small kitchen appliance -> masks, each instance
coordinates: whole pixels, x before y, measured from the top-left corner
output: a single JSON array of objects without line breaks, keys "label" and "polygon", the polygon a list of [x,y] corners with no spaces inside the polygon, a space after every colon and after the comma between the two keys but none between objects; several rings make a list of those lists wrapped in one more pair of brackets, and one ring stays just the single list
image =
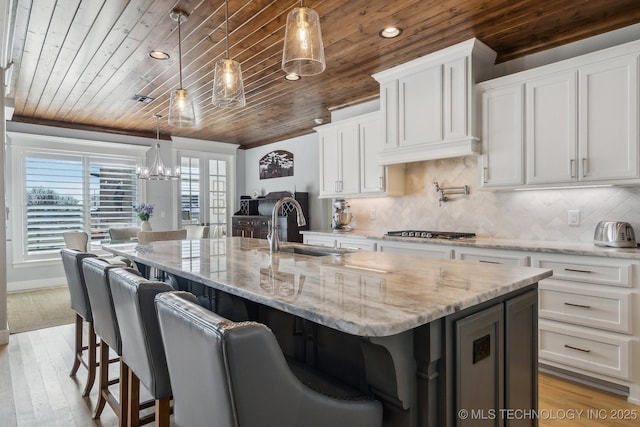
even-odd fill
[{"label": "small kitchen appliance", "polygon": [[333,204],[334,209],[333,218],[333,231],[337,232],[349,231],[353,229],[349,225],[352,219],[352,214],[350,211],[350,207],[347,202],[343,199],[336,199]]},{"label": "small kitchen appliance", "polygon": [[637,246],[634,230],[630,224],[625,222],[611,221],[601,221],[596,226],[594,234],[594,244],[597,246],[604,246],[622,248],[631,248]]}]

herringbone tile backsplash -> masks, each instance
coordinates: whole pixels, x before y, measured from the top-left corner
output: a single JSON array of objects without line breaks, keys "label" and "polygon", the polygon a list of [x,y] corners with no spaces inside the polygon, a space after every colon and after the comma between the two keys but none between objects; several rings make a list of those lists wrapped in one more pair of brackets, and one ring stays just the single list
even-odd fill
[{"label": "herringbone tile backsplash", "polygon": [[[584,242],[592,242],[595,225],[602,220],[626,221],[632,224],[636,232],[640,234],[640,187],[615,187],[522,191],[488,191],[480,189],[480,175],[476,157],[468,157],[412,163],[405,170],[405,195],[400,197],[388,197],[348,199],[354,215],[352,225],[355,229],[379,232],[407,229],[472,232],[487,237],[534,240]],[[444,188],[470,185],[470,195],[451,195],[448,202],[438,206],[439,193],[435,192],[434,181],[438,181]],[[568,210],[580,210],[580,226],[568,226]]]}]

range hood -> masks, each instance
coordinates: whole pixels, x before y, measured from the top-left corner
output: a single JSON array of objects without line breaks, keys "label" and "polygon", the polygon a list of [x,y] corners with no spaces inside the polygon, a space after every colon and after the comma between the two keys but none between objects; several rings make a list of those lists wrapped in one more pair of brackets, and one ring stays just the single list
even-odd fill
[{"label": "range hood", "polygon": [[475,83],[491,78],[496,53],[478,39],[474,38],[373,75],[380,84],[380,105],[382,113],[383,147],[380,157],[380,164],[387,165],[479,154],[481,130],[477,110]]}]

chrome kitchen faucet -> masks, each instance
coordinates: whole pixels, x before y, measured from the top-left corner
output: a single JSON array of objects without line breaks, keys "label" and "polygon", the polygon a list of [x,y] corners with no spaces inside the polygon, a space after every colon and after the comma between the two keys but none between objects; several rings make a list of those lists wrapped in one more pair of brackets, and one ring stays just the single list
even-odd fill
[{"label": "chrome kitchen faucet", "polygon": [[300,204],[292,197],[283,197],[276,202],[273,208],[271,221],[270,219],[268,223],[268,230],[267,239],[270,251],[271,252],[278,252],[280,249],[280,245],[278,233],[278,227],[277,220],[278,212],[283,203],[287,202],[292,204],[295,208],[297,213],[297,223],[300,228],[306,225],[306,220],[303,214]]}]

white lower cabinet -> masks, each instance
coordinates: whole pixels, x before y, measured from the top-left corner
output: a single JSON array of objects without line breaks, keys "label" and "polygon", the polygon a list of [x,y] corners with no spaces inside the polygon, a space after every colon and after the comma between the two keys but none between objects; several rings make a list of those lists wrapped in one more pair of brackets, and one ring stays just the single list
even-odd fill
[{"label": "white lower cabinet", "polygon": [[530,261],[529,257],[527,254],[520,252],[491,249],[479,248],[455,247],[455,259],[466,261],[472,261],[484,263],[524,266],[530,266]]},{"label": "white lower cabinet", "polygon": [[378,242],[378,251],[390,253],[400,253],[416,255],[423,255],[437,258],[448,259],[453,259],[453,248],[441,245],[418,243],[382,240]]},{"label": "white lower cabinet", "polygon": [[579,378],[591,378],[629,388],[629,402],[640,403],[640,376],[639,367],[634,365],[634,360],[638,360],[640,348],[640,313],[638,309],[640,263],[634,260],[603,257],[554,254],[536,254],[531,257],[532,267],[550,268],[555,272],[552,277],[539,282],[539,362],[543,366],[577,374]]},{"label": "white lower cabinet", "polygon": [[331,235],[303,234],[303,244],[314,245],[332,247],[336,247],[336,242],[335,238]]}]

